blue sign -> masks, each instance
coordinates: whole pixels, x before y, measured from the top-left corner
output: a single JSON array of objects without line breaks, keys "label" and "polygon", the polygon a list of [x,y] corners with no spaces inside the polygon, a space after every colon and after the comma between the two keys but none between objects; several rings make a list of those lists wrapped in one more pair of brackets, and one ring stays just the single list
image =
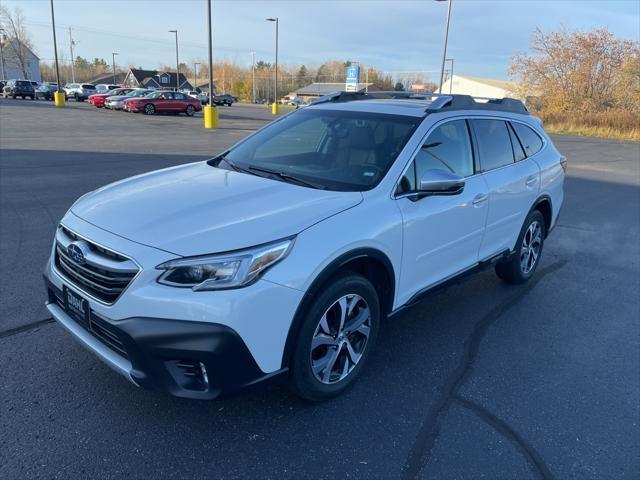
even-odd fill
[{"label": "blue sign", "polygon": [[346,70],[346,86],[345,90],[354,92],[358,90],[359,77],[360,71],[360,65],[349,65]]}]

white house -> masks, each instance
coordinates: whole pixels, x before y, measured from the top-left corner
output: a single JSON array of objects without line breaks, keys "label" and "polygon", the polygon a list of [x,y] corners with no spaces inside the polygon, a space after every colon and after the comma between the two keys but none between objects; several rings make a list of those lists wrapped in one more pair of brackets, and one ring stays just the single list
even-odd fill
[{"label": "white house", "polygon": [[[0,74],[2,80],[17,79],[23,79],[41,82],[41,77],[39,63],[39,58],[30,48],[14,39],[4,37],[4,41],[0,40],[1,53],[0,62]],[[26,78],[18,60],[20,56],[24,57],[26,70]]]},{"label": "white house", "polygon": [[[470,76],[463,76],[455,74],[443,83],[442,93],[447,94],[465,94],[477,97],[500,98],[509,97],[514,98],[518,98],[517,90],[519,85],[516,82]],[[437,89],[435,93],[440,93]]]}]

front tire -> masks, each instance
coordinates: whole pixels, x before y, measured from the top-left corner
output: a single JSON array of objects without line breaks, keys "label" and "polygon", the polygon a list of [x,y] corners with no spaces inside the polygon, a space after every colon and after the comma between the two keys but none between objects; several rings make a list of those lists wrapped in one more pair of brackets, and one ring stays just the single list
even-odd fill
[{"label": "front tire", "polygon": [[357,380],[375,343],[380,321],[380,303],[376,290],[367,279],[353,272],[346,272],[333,280],[331,284],[322,289],[306,312],[302,325],[299,331],[291,362],[291,386],[299,396],[312,401],[320,401],[339,395]]},{"label": "front tire", "polygon": [[510,284],[519,284],[524,283],[532,277],[539,264],[543,248],[546,229],[544,218],[540,211],[534,210],[529,214],[524,223],[516,244],[516,251],[508,261],[496,264],[495,271],[499,278]]},{"label": "front tire", "polygon": [[144,113],[147,115],[154,115],[156,110],[153,104],[146,104],[144,108]]}]

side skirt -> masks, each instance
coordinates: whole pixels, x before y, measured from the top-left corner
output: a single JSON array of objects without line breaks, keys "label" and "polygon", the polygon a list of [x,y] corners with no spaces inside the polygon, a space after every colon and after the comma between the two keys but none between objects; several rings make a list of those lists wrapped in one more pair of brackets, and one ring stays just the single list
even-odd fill
[{"label": "side skirt", "polygon": [[500,253],[480,262],[474,266],[462,271],[447,278],[438,283],[431,285],[416,293],[403,305],[394,310],[387,315],[387,318],[393,318],[404,311],[416,305],[432,294],[443,290],[451,286],[459,283],[463,280],[470,276],[493,266],[497,263],[510,259],[514,252],[506,250]]}]

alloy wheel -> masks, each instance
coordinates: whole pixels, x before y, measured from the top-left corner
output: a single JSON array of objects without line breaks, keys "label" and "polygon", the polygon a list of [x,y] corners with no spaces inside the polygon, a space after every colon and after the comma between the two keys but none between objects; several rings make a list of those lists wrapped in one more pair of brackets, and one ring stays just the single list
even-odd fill
[{"label": "alloy wheel", "polygon": [[153,105],[149,104],[145,106],[144,110],[146,115],[153,115],[155,112],[155,108]]},{"label": "alloy wheel", "polygon": [[542,245],[542,228],[540,223],[536,220],[530,224],[523,238],[520,253],[520,264],[522,272],[526,275],[534,268],[539,257]]},{"label": "alloy wheel", "polygon": [[310,355],[311,366],[314,377],[323,384],[334,384],[343,380],[350,374],[361,359],[367,345],[371,324],[371,312],[368,304],[360,295],[350,294],[342,297],[334,302],[325,312],[319,321],[312,339]]}]

